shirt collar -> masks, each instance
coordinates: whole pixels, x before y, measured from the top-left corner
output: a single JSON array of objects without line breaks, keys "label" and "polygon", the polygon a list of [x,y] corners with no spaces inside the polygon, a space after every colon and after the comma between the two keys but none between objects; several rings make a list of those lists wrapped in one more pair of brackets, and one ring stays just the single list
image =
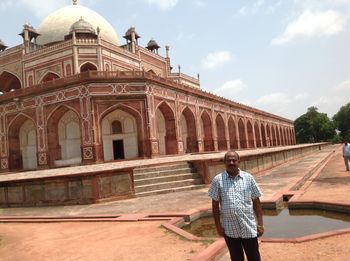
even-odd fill
[{"label": "shirt collar", "polygon": [[235,179],[236,177],[241,178],[242,177],[241,174],[241,170],[239,169],[238,168],[239,172],[234,178],[229,175],[226,170],[225,170],[224,174],[225,172],[225,177],[228,179]]}]

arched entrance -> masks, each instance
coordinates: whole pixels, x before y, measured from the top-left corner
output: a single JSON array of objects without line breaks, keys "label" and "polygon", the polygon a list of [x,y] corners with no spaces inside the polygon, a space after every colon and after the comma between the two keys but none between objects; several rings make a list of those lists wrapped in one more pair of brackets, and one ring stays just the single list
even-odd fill
[{"label": "arched entrance", "polygon": [[137,121],[134,116],[125,111],[120,109],[116,109],[105,116],[102,120],[101,124],[102,132],[103,152],[105,161],[124,159],[135,158],[139,156],[138,144]]},{"label": "arched entrance", "polygon": [[267,146],[266,135],[265,130],[265,128],[262,122],[261,126],[261,130],[262,142],[262,146],[265,147]]},{"label": "arched entrance", "polygon": [[254,139],[253,128],[251,123],[248,119],[247,124],[247,128],[248,140],[248,144],[249,148],[254,148]]},{"label": "arched entrance", "polygon": [[33,121],[27,117],[23,115],[19,115],[15,120],[11,122],[8,130],[9,152],[9,170],[29,169],[33,169],[37,168],[37,159],[36,136],[36,130],[35,125]]},{"label": "arched entrance", "polygon": [[172,110],[169,105],[163,102],[156,111],[156,121],[158,133],[159,147],[159,151],[161,155],[168,154],[176,154],[178,153],[176,133],[175,119],[174,114]]},{"label": "arched entrance", "polygon": [[267,146],[270,147],[271,145],[271,137],[270,126],[268,123],[266,126],[266,133],[267,131],[266,135],[267,133],[266,142]]},{"label": "arched entrance", "polygon": [[81,155],[81,139],[80,120],[78,114],[72,110],[64,106],[59,107],[61,108],[56,109],[54,113],[50,117],[47,125],[48,135],[48,146],[50,154],[50,166],[64,166],[80,164],[82,162]]},{"label": "arched entrance", "polygon": [[36,133],[36,129],[34,123],[30,120],[26,120],[21,127],[19,131],[20,146],[21,156],[22,154],[23,169],[25,170],[32,169],[36,169],[37,167],[37,152]]},{"label": "arched entrance", "polygon": [[0,92],[4,93],[8,92],[12,90],[20,89],[21,88],[21,84],[19,80],[15,75],[8,72],[3,72],[0,76]]},{"label": "arched entrance", "polygon": [[244,123],[243,123],[242,119],[239,119],[238,124],[239,138],[240,144],[240,148],[245,149],[243,148],[247,148],[247,143],[246,139]]},{"label": "arched entrance", "polygon": [[217,132],[218,146],[218,150],[227,150],[227,146],[225,132],[225,126],[224,121],[221,115],[219,114],[216,118],[216,128]]},{"label": "arched entrance", "polygon": [[228,121],[228,128],[229,132],[230,146],[231,149],[238,149],[238,146],[236,134],[236,126],[234,121],[231,116]]},{"label": "arched entrance", "polygon": [[202,138],[204,146],[204,151],[214,151],[214,145],[213,140],[212,127],[211,120],[207,112],[205,111],[204,111],[201,116],[201,128]]},{"label": "arched entrance", "polygon": [[254,127],[255,135],[256,145],[258,148],[262,146],[261,143],[259,128],[257,122],[255,122]]},{"label": "arched entrance", "polygon": [[54,73],[50,72],[48,73],[42,78],[41,82],[45,82],[52,81],[52,80],[60,78],[59,75],[58,75]]},{"label": "arched entrance", "polygon": [[183,112],[180,118],[181,132],[181,134],[184,146],[184,152],[188,153],[197,152],[198,152],[198,144],[196,134],[197,133],[196,128],[195,119],[193,114],[190,109],[186,107],[183,111]]},{"label": "arched entrance", "polygon": [[80,67],[80,72],[91,71],[97,71],[97,66],[91,63],[88,62],[84,64]]}]

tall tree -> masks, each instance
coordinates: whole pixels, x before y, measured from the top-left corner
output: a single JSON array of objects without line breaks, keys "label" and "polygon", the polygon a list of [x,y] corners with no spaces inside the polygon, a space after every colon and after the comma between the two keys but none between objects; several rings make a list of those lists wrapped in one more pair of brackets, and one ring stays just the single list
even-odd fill
[{"label": "tall tree", "polygon": [[327,114],[323,113],[319,113],[317,107],[310,107],[307,112],[295,120],[294,124],[295,126],[295,131],[296,135],[297,143],[307,143],[327,141],[331,140],[335,136],[336,132],[335,131],[335,127],[332,121],[328,118]]},{"label": "tall tree", "polygon": [[345,104],[347,105],[342,106],[338,112],[333,116],[333,120],[337,129],[340,131],[340,135],[342,139],[346,140],[350,140],[350,103]]}]

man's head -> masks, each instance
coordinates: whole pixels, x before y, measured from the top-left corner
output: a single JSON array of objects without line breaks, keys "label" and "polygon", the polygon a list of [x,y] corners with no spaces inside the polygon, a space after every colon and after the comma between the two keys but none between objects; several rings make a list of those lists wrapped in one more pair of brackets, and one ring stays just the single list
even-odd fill
[{"label": "man's head", "polygon": [[227,173],[234,176],[238,174],[239,170],[239,165],[240,159],[238,153],[235,151],[229,151],[225,154],[224,159],[224,161]]}]

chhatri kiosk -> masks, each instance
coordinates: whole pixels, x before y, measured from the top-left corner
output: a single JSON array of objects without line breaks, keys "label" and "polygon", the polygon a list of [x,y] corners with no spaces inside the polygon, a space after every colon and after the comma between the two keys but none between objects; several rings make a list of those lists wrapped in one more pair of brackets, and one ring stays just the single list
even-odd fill
[{"label": "chhatri kiosk", "polygon": [[111,161],[117,159],[152,158],[158,156],[202,152],[290,145],[295,144],[295,136],[293,122],[285,118],[234,102],[201,90],[199,79],[172,70],[168,45],[165,58],[157,53],[160,46],[153,39],[144,47],[138,44],[140,36],[133,26],[127,30],[122,44],[112,26],[99,14],[73,1],[73,4],[57,10],[44,19],[38,28],[25,24],[20,35],[23,39],[23,44],[9,48],[0,39],[0,171],[28,170]]}]

